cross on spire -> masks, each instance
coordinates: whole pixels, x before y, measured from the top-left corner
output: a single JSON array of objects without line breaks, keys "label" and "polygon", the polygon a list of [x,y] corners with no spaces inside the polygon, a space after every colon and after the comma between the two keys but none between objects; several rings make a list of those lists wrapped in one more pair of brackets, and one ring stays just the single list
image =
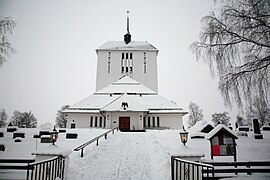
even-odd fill
[{"label": "cross on spire", "polygon": [[131,40],[131,35],[129,31],[129,15],[130,11],[126,11],[127,15],[127,34],[124,35],[124,40],[127,45]]}]

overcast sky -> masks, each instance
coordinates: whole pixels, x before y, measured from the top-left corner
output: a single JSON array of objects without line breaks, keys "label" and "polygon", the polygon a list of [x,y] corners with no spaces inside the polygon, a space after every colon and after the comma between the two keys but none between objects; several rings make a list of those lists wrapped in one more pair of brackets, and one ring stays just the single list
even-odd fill
[{"label": "overcast sky", "polygon": [[[107,41],[116,41],[123,40],[123,36],[126,32],[126,11],[130,10],[130,29],[132,40],[147,41],[159,49],[158,62],[159,94],[170,100],[174,101],[186,110],[191,100],[202,108],[206,120],[211,121],[211,115],[216,112],[228,111],[233,121],[234,121],[238,111],[226,108],[217,87],[217,79],[212,79],[207,63],[197,62],[195,56],[189,49],[190,44],[198,39],[201,26],[200,19],[214,8],[213,0],[108,0],[48,0],[44,1],[34,0],[0,0],[0,16],[10,16],[18,23],[9,39],[18,52],[9,57],[8,63],[0,68],[0,109],[4,108],[11,118],[14,110],[25,111],[32,111],[37,118],[39,125],[49,121],[54,124],[57,111],[65,104],[72,105],[95,92],[96,70],[97,57],[95,49]],[[184,121],[188,121],[188,115],[186,115]]]}]

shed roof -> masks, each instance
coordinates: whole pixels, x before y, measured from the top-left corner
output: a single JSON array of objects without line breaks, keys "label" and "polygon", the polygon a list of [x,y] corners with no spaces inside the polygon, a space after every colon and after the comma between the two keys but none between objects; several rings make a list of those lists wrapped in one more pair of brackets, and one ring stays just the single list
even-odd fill
[{"label": "shed roof", "polygon": [[230,134],[236,139],[238,139],[238,138],[234,131],[233,131],[224,125],[222,124],[220,124],[216,126],[213,130],[209,132],[206,136],[207,139],[210,139],[214,136],[221,130],[223,129]]}]

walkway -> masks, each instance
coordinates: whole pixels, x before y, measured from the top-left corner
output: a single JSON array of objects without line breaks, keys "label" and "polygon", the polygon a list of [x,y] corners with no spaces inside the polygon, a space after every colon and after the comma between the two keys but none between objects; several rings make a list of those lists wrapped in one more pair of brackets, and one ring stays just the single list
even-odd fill
[{"label": "walkway", "polygon": [[[85,150],[84,157],[80,158],[80,153],[73,153],[70,160],[70,163],[74,169],[70,168],[66,178],[69,180],[79,179],[86,180],[122,180],[133,179],[140,180],[161,179],[163,180],[170,179],[170,165],[169,163],[170,155],[164,151],[160,145],[150,133],[126,133],[120,132],[108,137],[108,140],[101,140],[99,146],[91,146]],[[168,173],[164,173],[164,168],[166,168]]]}]

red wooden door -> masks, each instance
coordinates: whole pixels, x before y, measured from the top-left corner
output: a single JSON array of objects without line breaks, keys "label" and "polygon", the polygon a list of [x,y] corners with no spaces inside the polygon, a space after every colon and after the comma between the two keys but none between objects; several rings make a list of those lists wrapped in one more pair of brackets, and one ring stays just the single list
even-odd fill
[{"label": "red wooden door", "polygon": [[122,131],[130,131],[130,117],[119,117],[119,130]]}]

